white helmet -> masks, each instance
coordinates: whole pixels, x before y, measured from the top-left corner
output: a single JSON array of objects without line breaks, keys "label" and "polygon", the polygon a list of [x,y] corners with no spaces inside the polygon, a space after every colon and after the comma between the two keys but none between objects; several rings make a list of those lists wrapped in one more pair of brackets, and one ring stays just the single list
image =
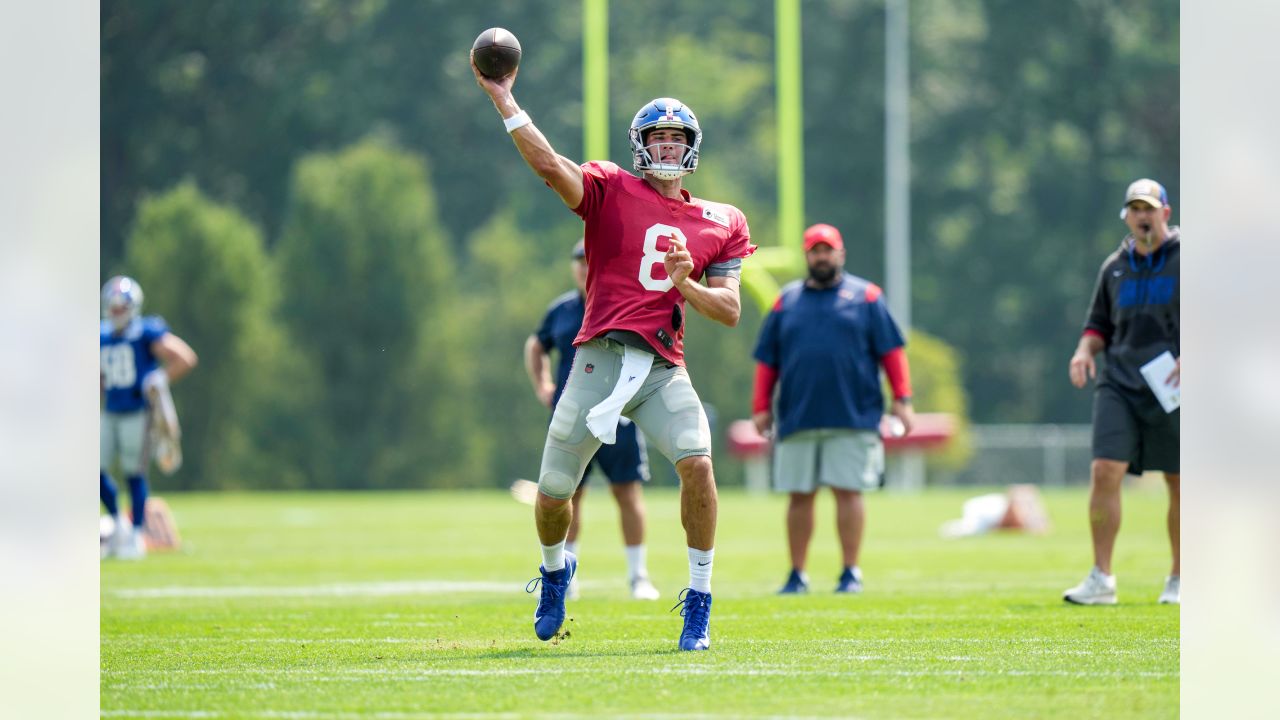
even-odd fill
[{"label": "white helmet", "polygon": [[109,320],[117,331],[126,327],[140,315],[143,301],[143,292],[139,284],[128,276],[114,276],[102,288],[102,314],[104,319]]}]

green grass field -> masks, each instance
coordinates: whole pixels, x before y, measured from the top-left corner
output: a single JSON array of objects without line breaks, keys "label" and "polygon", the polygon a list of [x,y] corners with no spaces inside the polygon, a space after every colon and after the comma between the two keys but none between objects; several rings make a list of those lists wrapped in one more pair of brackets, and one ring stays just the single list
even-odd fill
[{"label": "green grass field", "polygon": [[529,509],[500,492],[375,494],[169,495],[185,548],[138,562],[103,561],[101,577],[101,715],[156,718],[710,717],[830,716],[904,718],[1177,717],[1179,692],[1179,607],[1156,605],[1168,562],[1162,490],[1129,489],[1116,561],[1121,605],[1114,607],[1067,607],[1060,592],[1080,579],[1091,563],[1082,489],[1046,494],[1055,529],[1046,536],[995,535],[944,542],[936,531],[974,491],[934,491],[918,496],[883,494],[869,497],[869,526],[861,563],[868,588],[860,597],[830,594],[839,571],[831,500],[823,495],[810,564],[812,595],[781,598],[773,594],[787,574],[782,498],[722,491],[713,588],[712,649],[702,654],[675,651],[681,620],[670,609],[688,574],[675,490],[649,489],[649,565],[662,602],[629,600],[615,508],[602,485],[587,497],[580,572],[583,599],[569,603],[568,638],[539,643],[531,628],[535,597],[522,592],[540,562]]}]

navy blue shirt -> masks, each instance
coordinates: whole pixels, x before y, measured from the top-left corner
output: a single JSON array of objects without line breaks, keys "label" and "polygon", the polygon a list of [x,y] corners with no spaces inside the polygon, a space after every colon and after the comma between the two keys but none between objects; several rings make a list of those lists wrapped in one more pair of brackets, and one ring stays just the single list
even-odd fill
[{"label": "navy blue shirt", "polygon": [[905,344],[901,332],[891,316],[877,286],[864,279],[845,273],[839,285],[817,290],[798,280],[786,286],[763,324],[754,355],[756,360],[779,370],[779,387],[775,415],[779,440],[800,430],[826,428],[877,429],[884,409],[880,377],[880,358]]},{"label": "navy blue shirt", "polygon": [[536,333],[537,338],[545,352],[550,353],[552,349],[558,350],[559,356],[555,379],[556,390],[553,399],[552,408],[556,406],[566,384],[576,352],[573,342],[578,334],[584,319],[585,307],[584,298],[576,289],[558,297],[551,303]]},{"label": "navy blue shirt", "polygon": [[116,334],[109,321],[103,320],[100,325],[100,370],[106,397],[105,407],[108,412],[121,413],[140,411],[146,407],[142,389],[142,381],[146,375],[160,366],[158,358],[152,353],[151,345],[169,331],[163,318],[155,316],[136,318],[120,333]]}]

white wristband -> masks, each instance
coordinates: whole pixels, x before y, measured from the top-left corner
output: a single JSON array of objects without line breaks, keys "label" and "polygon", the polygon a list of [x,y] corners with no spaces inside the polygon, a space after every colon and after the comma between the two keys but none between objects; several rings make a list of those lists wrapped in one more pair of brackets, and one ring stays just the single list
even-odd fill
[{"label": "white wristband", "polygon": [[532,121],[527,112],[522,110],[514,116],[504,119],[505,126],[508,133],[514,132],[515,130],[532,123]]}]

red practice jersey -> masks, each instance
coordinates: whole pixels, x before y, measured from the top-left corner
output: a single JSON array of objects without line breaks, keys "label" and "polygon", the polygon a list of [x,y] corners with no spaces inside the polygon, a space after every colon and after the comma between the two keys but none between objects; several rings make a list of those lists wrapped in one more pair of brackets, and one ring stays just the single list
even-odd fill
[{"label": "red practice jersey", "polygon": [[736,207],[695,198],[682,189],[683,200],[667,199],[644,180],[626,172],[613,163],[593,161],[583,164],[584,198],[574,211],[584,219],[587,269],[585,317],[574,346],[613,330],[633,331],[646,339],[665,359],[683,367],[684,298],[673,285],[665,269],[664,258],[673,236],[683,240],[695,263],[690,278],[699,282],[709,266],[747,257],[754,252],[745,215]]}]

